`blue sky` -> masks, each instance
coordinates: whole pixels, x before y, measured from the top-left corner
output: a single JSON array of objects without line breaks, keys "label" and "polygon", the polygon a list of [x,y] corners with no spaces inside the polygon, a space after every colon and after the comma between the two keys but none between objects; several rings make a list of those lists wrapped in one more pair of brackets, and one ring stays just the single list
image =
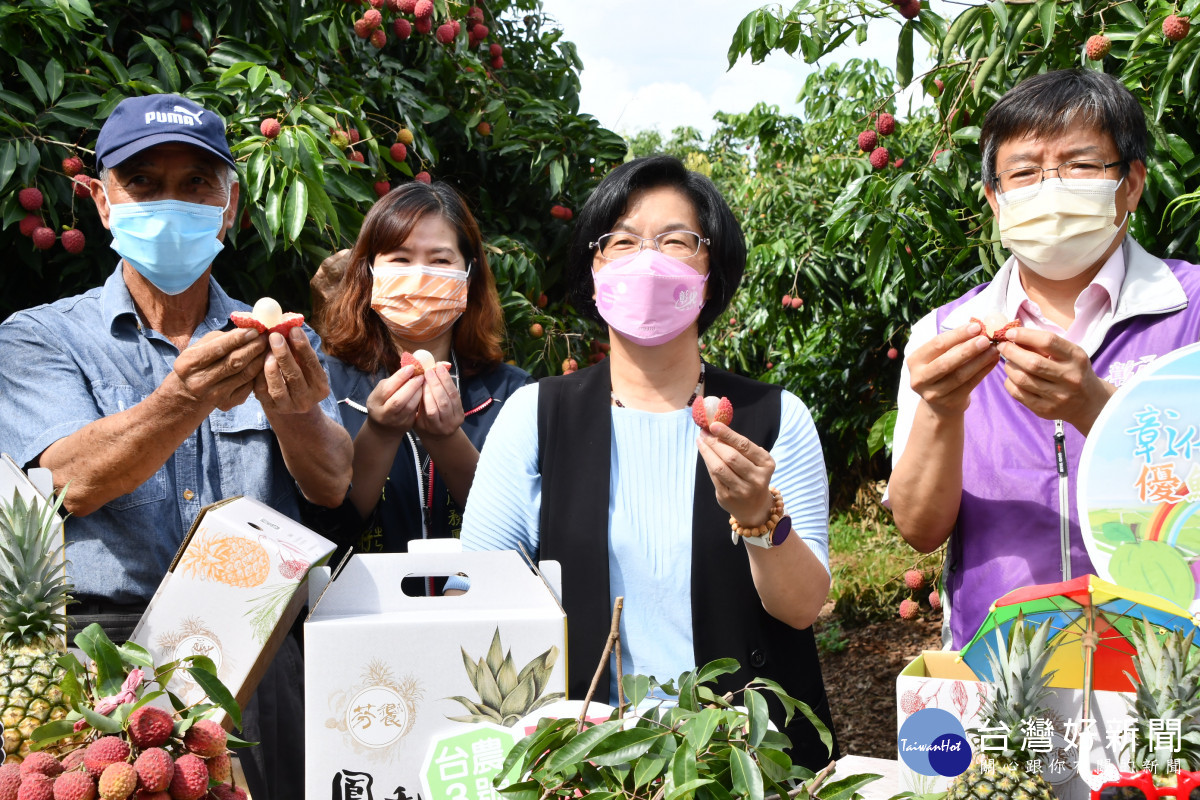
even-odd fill
[{"label": "blue sky", "polygon": [[[609,0],[601,3],[588,0],[542,0],[546,13],[560,24],[567,38],[575,43],[583,60],[581,110],[596,117],[604,126],[623,134],[654,127],[666,134],[679,125],[691,125],[708,134],[715,126],[711,118],[716,111],[738,112],[749,110],[757,101],[778,105],[783,112],[797,112],[795,101],[806,76],[816,68],[779,52],[756,66],[746,57],[727,72],[727,51],[734,32],[746,14],[764,4],[751,0]],[[875,24],[863,47],[843,46],[836,54],[837,59],[876,57],[889,66],[893,66],[899,15]]]}]

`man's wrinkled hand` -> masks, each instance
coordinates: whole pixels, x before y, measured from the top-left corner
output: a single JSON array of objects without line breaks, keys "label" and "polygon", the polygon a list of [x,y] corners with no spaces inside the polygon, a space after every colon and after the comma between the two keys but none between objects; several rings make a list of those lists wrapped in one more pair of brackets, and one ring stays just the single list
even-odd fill
[{"label": "man's wrinkled hand", "polygon": [[268,334],[270,351],[255,382],[254,393],[268,414],[302,414],[310,412],[330,393],[328,377],[302,328],[293,328],[286,337],[279,333]]},{"label": "man's wrinkled hand", "polygon": [[239,405],[248,398],[264,368],[266,344],[265,339],[254,329],[240,329],[226,332],[214,331],[206,335],[180,353],[173,365],[173,371],[180,384],[180,391],[189,403],[206,408],[216,408],[227,411]]}]

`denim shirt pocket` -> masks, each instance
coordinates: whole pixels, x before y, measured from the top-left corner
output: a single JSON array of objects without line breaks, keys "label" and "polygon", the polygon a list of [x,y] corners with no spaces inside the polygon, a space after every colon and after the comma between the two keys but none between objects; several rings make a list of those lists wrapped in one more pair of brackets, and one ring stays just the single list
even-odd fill
[{"label": "denim shirt pocket", "polygon": [[[143,401],[146,395],[135,387],[125,384],[113,384],[95,380],[92,384],[92,393],[98,408],[103,416],[108,416],[122,412]],[[111,500],[107,505],[112,510],[123,511],[149,503],[162,501],[167,495],[167,467],[165,463],[149,478],[131,492]]]},{"label": "denim shirt pocket", "polygon": [[245,402],[227,411],[214,411],[209,417],[209,423],[217,441],[217,451],[221,472],[222,496],[227,497],[242,494],[255,497],[282,511],[295,503],[292,482],[283,462],[282,455],[269,422],[259,401],[252,394]]}]

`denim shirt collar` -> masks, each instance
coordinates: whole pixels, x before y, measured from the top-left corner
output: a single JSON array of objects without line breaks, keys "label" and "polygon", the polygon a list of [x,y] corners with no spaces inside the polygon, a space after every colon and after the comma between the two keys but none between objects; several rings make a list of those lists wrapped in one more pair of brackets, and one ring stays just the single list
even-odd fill
[{"label": "denim shirt collar", "polygon": [[[110,333],[116,333],[119,325],[131,325],[140,331],[142,326],[133,300],[123,276],[123,262],[119,259],[115,270],[108,278],[102,288],[100,298],[102,317],[108,324]],[[235,301],[225,293],[210,273],[208,302],[205,318],[198,328],[207,325],[209,330],[220,330],[231,325],[230,314],[234,311],[245,309],[246,305]]]}]

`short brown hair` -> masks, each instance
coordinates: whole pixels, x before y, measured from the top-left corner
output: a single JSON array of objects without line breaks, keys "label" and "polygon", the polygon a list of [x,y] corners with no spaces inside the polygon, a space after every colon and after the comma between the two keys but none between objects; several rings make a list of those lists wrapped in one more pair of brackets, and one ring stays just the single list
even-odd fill
[{"label": "short brown hair", "polygon": [[443,181],[430,184],[415,181],[400,185],[375,203],[365,218],[336,295],[320,312],[319,326],[327,353],[365,372],[374,373],[385,367],[389,373],[400,368],[400,355],[383,321],[371,307],[372,267],[376,255],[395,251],[405,242],[419,219],[436,213],[457,232],[459,250],[471,266],[466,310],[454,324],[453,345],[460,368],[467,375],[486,371],[502,361],[503,314],[493,276],[488,265],[479,227],[460,195]]}]

